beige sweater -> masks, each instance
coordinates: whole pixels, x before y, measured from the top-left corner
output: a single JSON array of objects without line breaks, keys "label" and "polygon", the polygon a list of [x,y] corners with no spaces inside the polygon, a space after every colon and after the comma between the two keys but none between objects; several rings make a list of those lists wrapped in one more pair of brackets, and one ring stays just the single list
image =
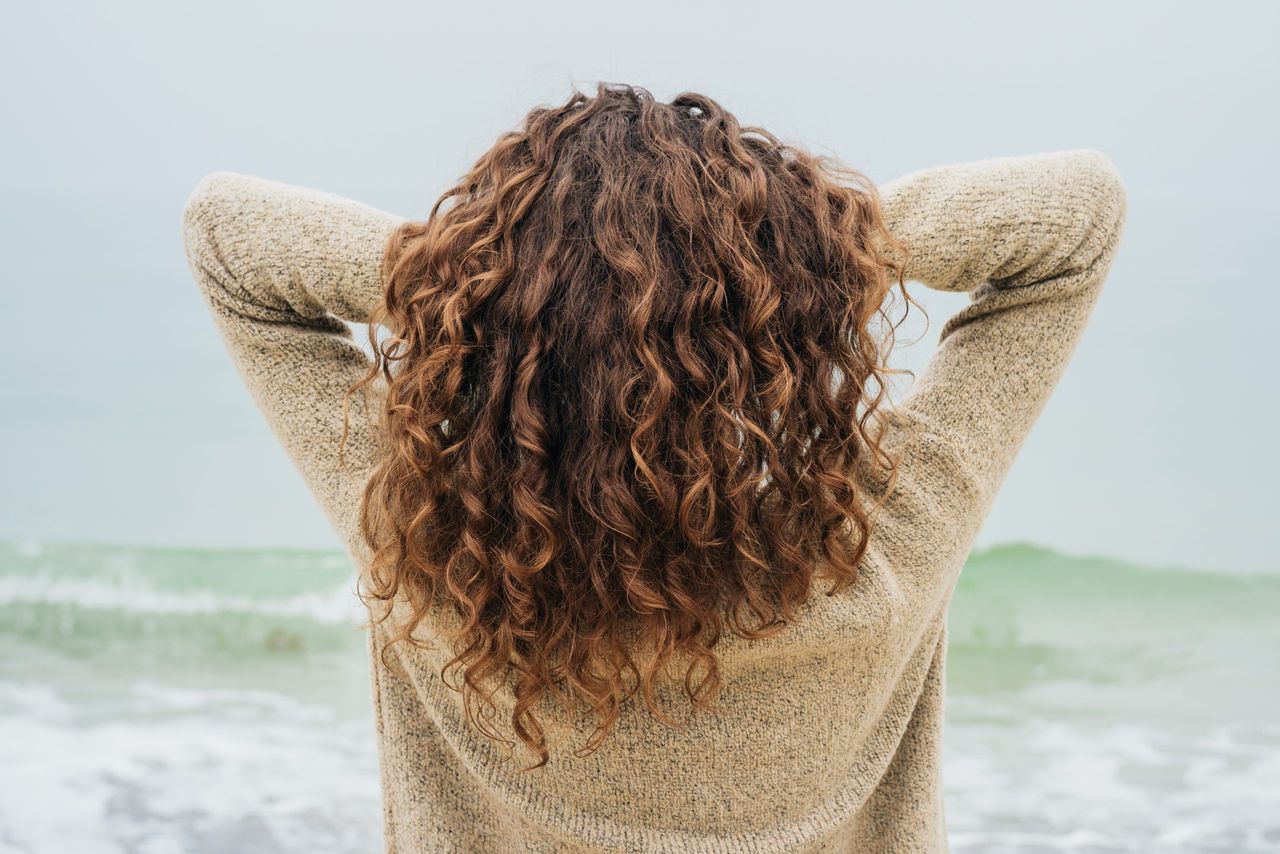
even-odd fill
[{"label": "beige sweater", "polygon": [[[893,410],[905,452],[896,496],[883,510],[856,586],[833,598],[816,591],[793,625],[772,640],[749,642],[730,636],[718,647],[724,680],[719,715],[686,716],[683,732],[668,728],[639,706],[631,707],[598,751],[583,759],[555,746],[549,767],[523,775],[500,745],[466,727],[458,695],[440,683],[441,653],[398,647],[392,668],[371,657],[388,852],[632,851],[637,852],[935,852],[947,850],[939,760],[943,704],[947,609],[958,574],[1007,471],[1077,346],[1116,251],[1125,215],[1125,188],[1110,160],[1095,151],[1079,150],[938,167],[911,174],[881,187],[890,229],[911,249],[910,278],[937,289],[969,292],[972,300],[942,325],[937,352]],[[368,359],[343,321],[365,322],[381,298],[379,263],[383,242],[400,218],[333,195],[229,173],[215,173],[198,184],[185,209],[185,246],[198,285],[245,383],[358,565],[368,561],[355,524],[360,491],[383,447],[375,426],[377,400],[354,401],[344,466],[337,462],[344,390],[367,371]],[[583,743],[593,722],[582,716],[563,724],[571,745]],[[661,699],[668,709],[688,708],[675,688]],[[375,628],[369,639],[380,646],[385,632]]]}]

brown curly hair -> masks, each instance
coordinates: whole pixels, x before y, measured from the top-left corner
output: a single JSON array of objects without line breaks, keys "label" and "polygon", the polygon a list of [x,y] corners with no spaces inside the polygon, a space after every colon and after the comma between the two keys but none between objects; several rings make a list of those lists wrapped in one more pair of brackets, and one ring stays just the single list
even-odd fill
[{"label": "brown curly hair", "polygon": [[873,335],[894,280],[911,304],[873,185],[859,173],[781,142],[762,128],[744,127],[716,101],[692,92],[661,103],[643,88],[601,83],[593,98],[575,90],[562,106],[533,108],[519,130],[505,133],[434,206],[426,220],[405,222],[386,245],[385,302],[369,327],[375,366],[356,388],[386,378],[385,425],[391,449],[364,489],[360,531],[375,555],[366,575],[365,601],[408,600],[413,610],[387,644],[410,639],[434,606],[444,604],[457,619],[445,671],[461,666],[467,719],[487,736],[514,744],[483,724],[475,700],[493,714],[494,676],[512,679],[514,731],[544,766],[550,753],[534,707],[548,689],[564,690],[588,703],[599,721],[584,750],[595,750],[638,690],[650,711],[669,724],[652,690],[674,661],[684,660],[684,690],[696,708],[710,707],[720,684],[714,647],[725,631],[756,639],[779,632],[820,574],[832,595],[854,583],[873,525],[857,484],[859,471],[891,492],[898,461],[880,445],[887,358],[897,323]]}]

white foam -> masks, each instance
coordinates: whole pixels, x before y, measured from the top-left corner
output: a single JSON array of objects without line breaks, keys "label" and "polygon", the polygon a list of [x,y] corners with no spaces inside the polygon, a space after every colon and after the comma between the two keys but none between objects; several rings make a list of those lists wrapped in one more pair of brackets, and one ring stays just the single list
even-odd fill
[{"label": "white foam", "polygon": [[[30,685],[0,685],[0,726],[6,734],[0,754],[0,835],[19,851],[87,853],[132,851],[165,852],[198,849],[367,851],[380,849],[380,818],[377,768],[371,720],[337,720],[332,711],[263,692],[220,692],[204,701],[235,701],[255,714],[213,716],[199,693],[142,685],[134,697],[149,714],[94,723],[79,722],[76,709],[47,688]],[[155,714],[186,709],[191,714]]]},{"label": "white foam", "polygon": [[949,722],[944,773],[949,823],[955,852],[1082,851],[1186,852],[1228,850],[1239,852],[1275,851],[1280,844],[1280,728],[1220,724],[1203,729],[1136,724],[1031,719],[990,723]]},{"label": "white foam", "polygon": [[300,617],[327,623],[358,624],[366,618],[367,612],[352,586],[346,583],[333,588],[274,599],[216,593],[209,591],[159,591],[133,579],[62,578],[46,575],[30,576],[0,575],[0,605],[19,604],[55,604],[128,613],[179,615],[230,613],[246,613],[280,617]]}]

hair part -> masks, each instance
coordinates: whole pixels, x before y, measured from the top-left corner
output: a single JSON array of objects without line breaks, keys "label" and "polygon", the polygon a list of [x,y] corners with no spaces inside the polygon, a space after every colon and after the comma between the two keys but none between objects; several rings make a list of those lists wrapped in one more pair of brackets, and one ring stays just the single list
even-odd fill
[{"label": "hair part", "polygon": [[585,752],[596,750],[637,691],[650,711],[669,724],[654,689],[671,663],[684,660],[683,688],[695,708],[710,708],[721,682],[714,648],[727,631],[749,639],[775,635],[822,576],[832,596],[854,583],[873,525],[857,472],[893,487],[898,462],[882,448],[879,419],[895,325],[873,334],[894,281],[911,305],[874,188],[862,174],[747,126],[705,95],[687,92],[663,104],[643,88],[601,83],[593,97],[576,91],[561,106],[533,108],[518,130],[505,133],[420,221],[406,222],[390,237],[384,259],[385,302],[369,326],[376,364],[353,391],[383,376],[388,386],[383,414],[390,450],[365,487],[359,524],[373,555],[363,594],[368,602],[408,601],[412,609],[382,651],[413,636],[434,606],[446,606],[457,619],[445,672],[460,666],[467,719],[488,736],[505,741],[482,720],[497,689],[490,678],[509,679],[515,702],[510,725],[543,766],[550,756],[535,708],[548,691],[561,689],[589,704],[598,722]]}]

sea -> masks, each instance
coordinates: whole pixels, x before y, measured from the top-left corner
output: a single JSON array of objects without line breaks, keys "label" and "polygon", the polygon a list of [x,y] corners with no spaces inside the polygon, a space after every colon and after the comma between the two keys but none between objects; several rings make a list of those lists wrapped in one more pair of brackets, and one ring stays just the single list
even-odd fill
[{"label": "sea", "polygon": [[[350,564],[343,553],[287,550],[201,550],[19,540],[0,542],[0,853],[371,852],[381,849],[381,812],[362,613]],[[943,779],[951,847],[954,852],[1278,852],[1280,844],[1280,575],[1139,565],[1014,543],[973,552],[964,569],[951,609]]]}]

